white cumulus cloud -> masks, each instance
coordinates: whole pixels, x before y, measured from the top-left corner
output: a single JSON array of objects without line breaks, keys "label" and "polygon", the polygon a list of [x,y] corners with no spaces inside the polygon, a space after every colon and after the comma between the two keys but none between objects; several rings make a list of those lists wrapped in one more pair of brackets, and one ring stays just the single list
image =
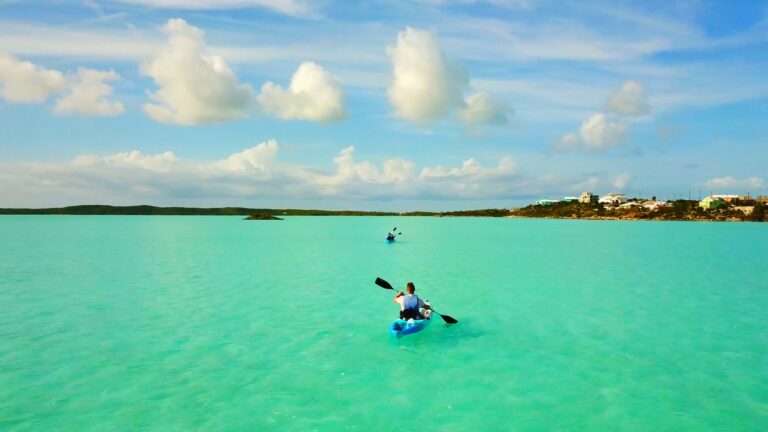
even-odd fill
[{"label": "white cumulus cloud", "polygon": [[611,119],[604,114],[600,113],[592,116],[582,124],[579,130],[579,134],[582,141],[585,146],[590,149],[602,149],[615,146],[624,138],[627,133],[629,128],[627,124],[619,120]]},{"label": "white cumulus cloud", "polygon": [[388,89],[388,96],[397,116],[418,124],[426,124],[455,113],[459,120],[468,125],[505,125],[512,111],[507,105],[494,99],[487,92],[478,92],[465,97],[464,93],[469,87],[469,75],[462,65],[449,59],[441,49],[435,37],[428,31],[408,27],[399,33],[395,45],[387,47],[387,53],[393,65],[393,79]]},{"label": "white cumulus cloud", "polygon": [[463,67],[450,61],[443,52],[434,37],[429,32],[408,27],[404,31],[400,32],[395,45],[388,47],[387,52],[393,64],[394,78],[388,90],[389,99],[395,109],[396,115],[416,123],[427,123],[435,120],[464,105],[463,92],[469,81],[468,75]]},{"label": "white cumulus cloud", "polygon": [[8,54],[0,53],[0,84],[2,97],[9,102],[18,103],[41,103],[48,99],[50,95],[65,91],[67,87],[66,79],[60,71],[42,68],[27,61],[22,61]]},{"label": "white cumulus cloud", "polygon": [[480,162],[473,158],[465,160],[460,167],[447,168],[440,165],[432,167],[424,167],[421,172],[420,177],[422,179],[468,178],[484,179],[496,177],[510,176],[517,173],[517,164],[510,155],[500,159],[498,167],[485,167]]},{"label": "white cumulus cloud", "polygon": [[531,179],[519,174],[517,164],[511,156],[506,156],[500,159],[497,166],[486,166],[473,157],[463,161],[460,167],[445,167],[441,165],[424,167],[420,172],[418,187],[421,192],[430,196],[450,199],[488,197],[492,196],[501,197],[521,192],[530,193],[541,190],[542,184],[546,180],[538,179]]},{"label": "white cumulus cloud", "polygon": [[734,189],[756,189],[764,187],[764,181],[762,178],[755,176],[742,179],[737,179],[730,176],[724,176],[710,179],[704,183],[705,186],[717,189],[731,188]]},{"label": "white cumulus cloud", "polygon": [[603,113],[598,113],[593,115],[582,123],[577,133],[569,133],[562,137],[557,147],[561,149],[568,149],[580,146],[592,150],[602,150],[616,146],[624,139],[629,130],[628,124],[618,119],[612,118]]},{"label": "white cumulus cloud", "polygon": [[385,160],[383,163],[383,167],[382,178],[384,183],[405,183],[411,180],[414,176],[415,164],[408,160],[399,158]]},{"label": "white cumulus cloud", "polygon": [[128,167],[139,168],[154,171],[168,171],[177,160],[174,152],[168,151],[155,155],[144,155],[138,150],[132,150],[102,157],[94,155],[81,155],[76,157],[73,161],[73,165],[82,167],[95,166],[118,167]]},{"label": "white cumulus cloud", "polygon": [[341,81],[313,62],[303,62],[292,76],[290,86],[286,89],[271,82],[265,83],[262,88],[262,92],[258,97],[258,102],[262,110],[268,114],[283,119],[295,119],[327,122],[341,120],[346,116],[344,105],[344,98],[341,86]]},{"label": "white cumulus cloud", "polygon": [[61,115],[74,114],[101,116],[114,116],[122,114],[125,110],[123,104],[109,99],[113,92],[112,87],[106,82],[120,79],[119,75],[113,71],[101,71],[85,68],[80,68],[75,78],[73,78],[68,93],[59,99],[55,104],[54,112]]},{"label": "white cumulus cloud", "polygon": [[486,92],[479,92],[469,96],[465,100],[465,107],[460,111],[459,115],[462,121],[469,124],[487,124],[502,125],[507,123],[510,109],[504,104],[494,100]]},{"label": "white cumulus cloud", "polygon": [[230,155],[226,160],[216,163],[216,166],[228,171],[241,172],[252,172],[269,173],[274,161],[279,148],[276,140],[272,139],[237,153]]},{"label": "white cumulus cloud", "polygon": [[41,67],[28,61],[24,61],[0,52],[0,93],[5,100],[12,103],[44,103],[53,95],[62,95],[55,104],[54,112],[61,115],[76,114],[91,116],[113,116],[121,114],[125,111],[122,103],[110,99],[114,90],[107,82],[120,79],[119,75],[112,71],[102,71],[86,68],[79,68],[76,74],[66,75],[60,71]]},{"label": "white cumulus cloud", "polygon": [[324,187],[324,193],[337,193],[343,187],[352,183],[361,182],[367,184],[402,184],[414,178],[414,164],[410,161],[398,158],[385,160],[382,169],[367,161],[356,162],[354,158],[354,146],[350,146],[341,150],[339,154],[332,160],[337,169],[335,173],[329,175],[313,173],[309,171],[302,175],[311,183]]},{"label": "white cumulus cloud", "polygon": [[282,164],[278,159],[280,149],[276,140],[269,140],[224,157],[205,160],[180,159],[171,150],[150,155],[135,150],[106,155],[85,154],[66,162],[0,163],[0,189],[10,191],[0,197],[0,206],[61,205],[86,202],[123,203],[149,202],[160,203],[207,203],[238,200],[258,200],[275,198],[279,200],[331,198],[351,201],[390,199],[460,200],[486,198],[501,199],[555,191],[575,182],[544,177],[536,178],[519,173],[516,162],[509,156],[501,158],[497,163],[486,165],[472,157],[457,166],[426,166],[418,168],[413,161],[396,157],[376,162],[355,159],[355,147],[344,147],[333,157],[331,167]]},{"label": "white cumulus cloud", "polygon": [[163,28],[168,37],[167,44],[156,54],[152,60],[142,66],[142,73],[154,79],[159,89],[150,95],[154,102],[145,104],[144,111],[154,120],[165,123],[191,125],[232,120],[246,117],[254,99],[253,90],[249,85],[241,84],[232,70],[221,57],[206,53],[206,44],[204,32],[181,19],[170,19]]},{"label": "white cumulus cloud", "polygon": [[650,110],[647,100],[647,94],[645,88],[636,81],[628,81],[612,94],[606,103],[603,112],[594,114],[584,121],[576,133],[567,133],[554,145],[558,149],[569,149],[580,147],[592,150],[603,150],[614,147],[623,141],[631,128],[627,118],[647,114]]},{"label": "white cumulus cloud", "polygon": [[650,110],[645,87],[635,81],[628,81],[609,98],[605,106],[605,112],[628,116],[637,116],[647,114]]}]

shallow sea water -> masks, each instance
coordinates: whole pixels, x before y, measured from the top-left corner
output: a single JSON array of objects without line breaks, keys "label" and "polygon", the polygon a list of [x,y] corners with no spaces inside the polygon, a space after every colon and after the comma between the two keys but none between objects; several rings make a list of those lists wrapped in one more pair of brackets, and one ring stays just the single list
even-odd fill
[{"label": "shallow sea water", "polygon": [[[206,430],[315,431],[620,430],[765,430],[768,426],[768,224],[380,217],[289,217],[282,221],[244,221],[236,217],[0,216],[0,431]],[[396,312],[393,293],[372,284],[378,275],[399,288],[413,280],[420,296],[461,322],[451,327],[436,321],[426,331],[394,341],[387,329]],[[382,240],[394,225],[404,234],[394,245]]]}]

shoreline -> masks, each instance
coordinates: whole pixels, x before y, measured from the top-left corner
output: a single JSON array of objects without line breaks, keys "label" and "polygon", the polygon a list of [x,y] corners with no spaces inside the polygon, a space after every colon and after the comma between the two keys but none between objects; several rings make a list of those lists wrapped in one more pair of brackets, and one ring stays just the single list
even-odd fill
[{"label": "shoreline", "polygon": [[257,218],[291,216],[422,216],[445,217],[503,217],[510,213],[510,209],[487,209],[448,211],[443,212],[425,211],[396,212],[384,211],[334,210],[302,209],[279,209],[236,207],[213,207],[209,208],[191,207],[159,207],[146,205],[128,206],[93,205],[79,205],[74,206],[47,208],[0,208],[0,215],[138,215],[145,216],[239,216]]},{"label": "shoreline", "polygon": [[50,208],[0,208],[0,215],[80,215],[103,216],[237,216],[252,220],[263,220],[294,216],[378,216],[401,217],[438,217],[507,218],[582,220],[668,221],[693,222],[766,222],[765,205],[761,203],[753,208],[763,209],[759,215],[746,214],[726,209],[704,211],[697,208],[693,201],[682,201],[673,202],[677,209],[670,207],[660,210],[623,210],[590,205],[567,203],[548,206],[533,205],[515,209],[483,209],[436,212],[428,211],[395,212],[375,211],[298,209],[277,209],[234,207],[216,207],[208,208],[186,207],[160,207],[144,205],[132,206],[85,205]]}]

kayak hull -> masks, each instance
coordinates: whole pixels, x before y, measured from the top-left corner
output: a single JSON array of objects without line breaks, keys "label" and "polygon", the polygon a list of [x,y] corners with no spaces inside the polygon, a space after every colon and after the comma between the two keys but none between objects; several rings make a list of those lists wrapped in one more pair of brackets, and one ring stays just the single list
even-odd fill
[{"label": "kayak hull", "polygon": [[392,322],[390,326],[390,333],[398,339],[410,334],[416,333],[421,331],[428,327],[432,320],[430,315],[430,318],[417,320],[409,319],[411,320],[397,319]]}]

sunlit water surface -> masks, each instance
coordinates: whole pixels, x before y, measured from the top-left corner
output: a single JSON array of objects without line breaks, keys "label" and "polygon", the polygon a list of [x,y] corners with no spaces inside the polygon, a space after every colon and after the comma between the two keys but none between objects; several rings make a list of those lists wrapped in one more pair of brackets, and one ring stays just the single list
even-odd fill
[{"label": "sunlit water surface", "polygon": [[[233,217],[0,216],[0,429],[6,431],[207,430],[309,431],[662,430],[765,430],[768,426],[768,224],[355,217],[290,217],[283,221],[246,221]],[[396,311],[391,292],[372,284],[377,275],[400,287],[410,280],[437,311],[460,320],[454,327],[437,322],[421,333],[393,341],[387,328]],[[403,234],[395,244],[386,244],[383,236],[396,225]]]}]

